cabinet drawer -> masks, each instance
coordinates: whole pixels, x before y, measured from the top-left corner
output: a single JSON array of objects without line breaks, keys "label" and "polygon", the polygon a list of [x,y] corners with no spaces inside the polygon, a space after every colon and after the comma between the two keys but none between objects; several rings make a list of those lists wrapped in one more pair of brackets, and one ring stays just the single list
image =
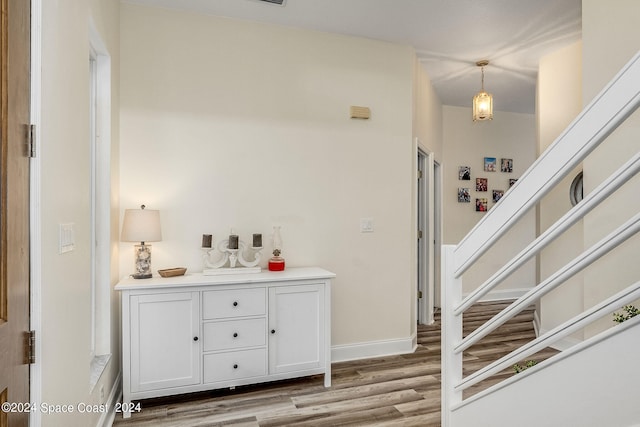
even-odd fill
[{"label": "cabinet drawer", "polygon": [[256,319],[230,320],[204,323],[203,329],[204,333],[204,351],[212,351],[243,348],[244,347],[264,346],[266,342],[266,318],[258,318]]},{"label": "cabinet drawer", "polygon": [[203,370],[205,383],[210,383],[262,376],[266,375],[267,371],[266,348],[247,350],[223,353],[209,354],[204,356]]},{"label": "cabinet drawer", "polygon": [[264,315],[266,312],[266,288],[256,288],[254,289],[246,289],[216,290],[203,292],[203,319],[218,319],[249,316]]}]

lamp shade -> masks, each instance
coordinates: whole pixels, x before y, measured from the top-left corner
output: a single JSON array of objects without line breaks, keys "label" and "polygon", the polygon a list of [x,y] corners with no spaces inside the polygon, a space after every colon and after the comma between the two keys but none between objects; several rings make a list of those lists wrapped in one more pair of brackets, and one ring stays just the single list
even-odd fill
[{"label": "lamp shade", "polygon": [[162,240],[159,210],[154,210],[144,209],[144,205],[139,209],[126,209],[125,211],[121,236],[121,241],[134,242],[154,242]]},{"label": "lamp shade", "polygon": [[475,65],[481,68],[481,91],[474,96],[472,104],[472,117],[474,122],[476,121],[493,120],[493,100],[492,95],[484,90],[484,67],[489,64],[489,60],[479,60]]},{"label": "lamp shade", "polygon": [[493,102],[492,95],[486,92],[480,91],[473,99],[473,121],[492,120],[493,118]]}]

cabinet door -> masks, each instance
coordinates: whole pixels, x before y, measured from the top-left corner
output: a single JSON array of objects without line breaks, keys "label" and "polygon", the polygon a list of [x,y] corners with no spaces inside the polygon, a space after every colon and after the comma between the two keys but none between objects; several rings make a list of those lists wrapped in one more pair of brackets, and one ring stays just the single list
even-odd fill
[{"label": "cabinet door", "polygon": [[198,292],[139,295],[132,296],[130,301],[131,325],[131,392],[137,392],[162,389],[200,383],[199,296]]},{"label": "cabinet door", "polygon": [[324,296],[324,284],[312,284],[309,285],[281,286],[270,288],[269,293],[269,370],[270,374],[300,371],[323,367],[325,363]]}]

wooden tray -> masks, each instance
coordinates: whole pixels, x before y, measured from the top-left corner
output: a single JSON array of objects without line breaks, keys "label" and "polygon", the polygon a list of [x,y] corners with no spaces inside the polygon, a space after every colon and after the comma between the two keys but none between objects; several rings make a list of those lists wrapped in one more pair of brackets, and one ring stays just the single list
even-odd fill
[{"label": "wooden tray", "polygon": [[168,268],[170,269],[166,269],[158,270],[158,273],[163,277],[171,277],[184,275],[187,269],[185,268]]}]

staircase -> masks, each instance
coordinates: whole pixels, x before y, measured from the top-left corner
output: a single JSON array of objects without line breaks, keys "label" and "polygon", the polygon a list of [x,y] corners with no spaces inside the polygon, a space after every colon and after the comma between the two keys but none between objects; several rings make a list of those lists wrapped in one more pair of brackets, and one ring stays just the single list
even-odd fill
[{"label": "staircase", "polygon": [[640,282],[636,282],[540,336],[524,340],[505,355],[482,366],[468,367],[470,354],[510,320],[525,313],[544,296],[624,243],[640,230],[640,214],[635,215],[533,288],[519,299],[502,307],[489,319],[470,323],[474,305],[512,273],[540,252],[637,174],[640,169],[640,152],[634,155],[571,210],[536,238],[468,296],[462,298],[462,276],[500,238],[625,121],[640,106],[640,51],[583,111],[458,245],[445,245],[442,252],[442,426],[625,426],[640,425],[640,407],[636,384],[640,374],[637,358],[640,353],[640,316],[608,329],[562,352],[558,353],[517,375],[505,376],[505,370],[520,361],[537,357],[545,349],[579,331],[626,305],[640,299]]}]

